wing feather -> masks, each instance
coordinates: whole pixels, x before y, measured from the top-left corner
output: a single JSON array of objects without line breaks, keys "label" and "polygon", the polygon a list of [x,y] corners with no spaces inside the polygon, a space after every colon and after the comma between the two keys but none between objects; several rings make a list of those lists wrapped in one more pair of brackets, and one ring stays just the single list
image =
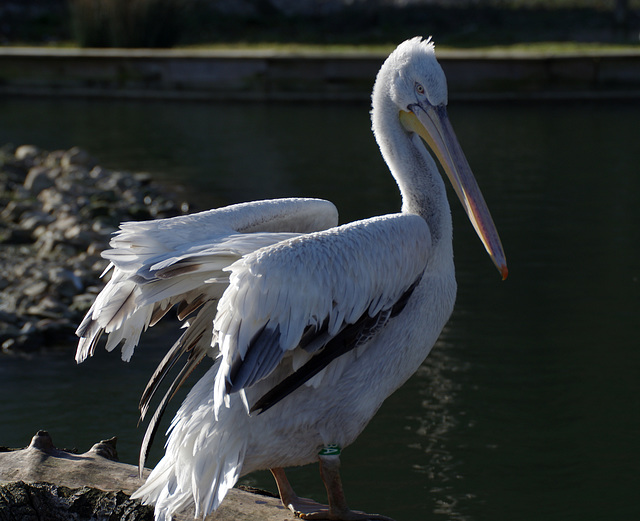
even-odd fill
[{"label": "wing feather", "polygon": [[[93,354],[99,336],[104,330],[113,337],[108,344],[111,350],[124,341],[127,352],[126,358],[130,357],[142,331],[154,323],[171,307],[184,301],[189,305],[198,297],[217,299],[221,296],[228,282],[228,274],[224,269],[247,253],[302,233],[324,229],[337,224],[337,212],[330,202],[314,199],[280,199],[240,204],[190,215],[152,221],[123,223],[111,242],[111,249],[103,253],[103,257],[111,261],[112,277],[95,301],[76,333],[80,338],[76,359],[79,363]],[[137,313],[141,308],[148,308],[144,313]]]},{"label": "wing feather", "polygon": [[[92,355],[103,332],[109,333],[106,349],[111,350],[122,344],[122,358],[128,361],[132,355],[142,332],[159,321],[174,305],[181,321],[191,316],[184,333],[169,351],[151,378],[140,401],[141,417],[145,416],[152,398],[167,375],[186,352],[188,360],[160,402],[147,429],[140,457],[142,465],[167,403],[195,367],[208,354],[213,356],[216,342],[212,325],[217,312],[218,300],[229,283],[229,273],[226,268],[246,254],[305,233],[326,229],[337,225],[337,211],[331,203],[316,199],[280,199],[239,204],[191,215],[153,221],[123,223],[110,242],[111,249],[102,254],[111,263],[104,274],[111,272],[111,278],[97,298],[77,330],[79,341],[75,359],[80,362]],[[230,314],[227,322],[230,327],[239,320]]]},{"label": "wing feather", "polygon": [[[399,214],[365,220],[324,231],[289,239],[245,256],[230,266],[230,284],[220,300],[218,315],[213,325],[219,338],[222,359],[217,377],[215,400],[216,411],[226,401],[225,394],[249,387],[272,373],[288,351],[293,351],[303,342],[301,349],[319,350],[348,327],[364,319],[372,320],[381,313],[391,310],[425,270],[431,244],[430,233],[425,221],[418,216]],[[322,338],[322,346],[314,341]]]},{"label": "wing feather", "polygon": [[[337,211],[331,203],[317,199],[279,199],[235,205],[191,215],[153,221],[123,223],[110,242],[111,249],[102,254],[110,263],[104,274],[111,272],[111,278],[94,302],[77,331],[79,338],[76,360],[80,362],[93,354],[103,331],[109,334],[106,347],[110,351],[122,343],[122,359],[130,359],[143,331],[155,324],[175,305],[180,321],[190,317],[185,331],[163,359],[149,381],[140,401],[141,421],[145,417],[153,397],[171,370],[186,353],[186,362],[159,403],[148,426],[140,453],[141,470],[164,410],[174,394],[204,357],[213,353],[214,338],[213,323],[219,299],[229,282],[229,274],[225,269],[244,255],[301,234],[337,226]],[[237,317],[229,316],[229,324],[237,323]]]},{"label": "wing feather", "polygon": [[402,310],[421,279],[422,273],[417,278],[392,307],[375,315],[365,313],[358,321],[343,328],[339,334],[329,340],[322,351],[309,359],[298,367],[290,374],[266,393],[250,408],[250,412],[262,413],[269,409],[306,382],[309,382],[334,360],[347,352],[367,343],[378,331],[384,327],[390,318],[396,315]]}]

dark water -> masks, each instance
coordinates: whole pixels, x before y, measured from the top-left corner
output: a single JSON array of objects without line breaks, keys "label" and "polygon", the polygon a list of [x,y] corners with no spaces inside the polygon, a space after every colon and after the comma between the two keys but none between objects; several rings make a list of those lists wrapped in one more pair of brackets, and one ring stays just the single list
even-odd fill
[{"label": "dark water", "polygon": [[[637,496],[640,466],[640,354],[638,335],[640,297],[640,103],[522,105],[476,104],[450,107],[450,116],[500,231],[509,262],[510,278],[502,283],[457,203],[453,204],[459,296],[456,309],[435,350],[417,374],[387,402],[358,441],[343,455],[343,480],[351,506],[385,513],[399,520],[544,521],[640,520]],[[183,187],[182,196],[201,209],[243,200],[297,195],[329,198],[337,204],[343,221],[398,210],[399,198],[369,131],[367,105],[228,105],[0,100],[0,142],[33,143],[48,149],[84,146],[107,167],[153,171],[161,180]],[[70,349],[29,359],[0,358],[0,445],[24,446],[39,427],[49,429],[57,445],[87,450],[93,442],[117,433],[122,460],[134,462],[143,431],[136,429],[137,400],[149,374],[174,332],[170,327],[146,342],[128,365],[106,352],[78,367]],[[293,470],[290,477],[299,494],[323,499],[323,489],[314,467]],[[269,474],[250,476],[248,482],[274,490]]]}]

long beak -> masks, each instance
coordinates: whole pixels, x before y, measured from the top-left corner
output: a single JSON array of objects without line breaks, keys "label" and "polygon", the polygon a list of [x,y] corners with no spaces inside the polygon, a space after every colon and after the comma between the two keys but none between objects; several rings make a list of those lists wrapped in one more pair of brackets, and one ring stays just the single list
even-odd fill
[{"label": "long beak", "polygon": [[400,111],[400,120],[405,128],[409,131],[417,133],[429,146],[437,157],[454,188],[472,224],[485,247],[493,262],[501,274],[503,280],[507,278],[508,272],[504,251],[497,231],[487,206],[460,145],[450,124],[445,106],[434,107],[430,106],[426,108],[418,105],[414,105],[411,112]]}]

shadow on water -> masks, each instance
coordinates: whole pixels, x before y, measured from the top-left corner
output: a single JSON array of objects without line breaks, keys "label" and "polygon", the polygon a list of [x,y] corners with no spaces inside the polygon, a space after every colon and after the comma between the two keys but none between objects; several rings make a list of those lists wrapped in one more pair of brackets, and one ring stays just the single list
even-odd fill
[{"label": "shadow on water", "polygon": [[[450,116],[496,221],[509,260],[510,278],[502,284],[457,202],[452,202],[459,295],[455,312],[431,355],[413,378],[386,402],[360,439],[343,454],[343,479],[351,506],[381,512],[401,520],[507,521],[639,519],[636,495],[639,453],[640,412],[637,385],[640,363],[636,322],[640,305],[640,190],[638,134],[639,103],[526,105],[472,104],[450,107]],[[83,146],[108,167],[152,171],[164,182],[181,187],[180,195],[201,209],[244,200],[295,195],[325,197],[337,203],[343,222],[399,209],[399,198],[371,136],[367,105],[246,105],[2,100],[0,104],[0,142],[31,143],[50,149]],[[128,366],[106,352],[76,368],[71,350],[24,359],[0,359],[0,395],[13,398],[0,403],[0,443],[24,446],[37,428],[49,428],[56,443],[87,450],[96,440],[118,434],[122,460],[135,462],[143,429],[136,429],[138,396],[167,342],[165,329],[146,343]],[[292,470],[291,479],[300,495],[325,497],[315,467]],[[268,472],[248,477],[248,482],[274,490]],[[162,453],[161,443],[157,443],[152,461]]]}]

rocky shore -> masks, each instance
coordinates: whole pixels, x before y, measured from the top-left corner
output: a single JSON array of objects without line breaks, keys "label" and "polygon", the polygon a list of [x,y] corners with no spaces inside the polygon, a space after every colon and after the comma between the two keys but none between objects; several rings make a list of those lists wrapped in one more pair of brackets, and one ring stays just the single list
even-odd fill
[{"label": "rocky shore", "polygon": [[6,145],[0,148],[0,350],[5,353],[26,353],[49,347],[62,345],[72,341],[75,329],[103,285],[100,276],[108,264],[99,254],[107,247],[111,235],[122,221],[141,220],[174,216],[188,211],[188,204],[175,202],[168,192],[154,183],[149,173],[133,173],[104,169],[85,151],[77,148],[48,152],[31,145],[14,146]]}]

